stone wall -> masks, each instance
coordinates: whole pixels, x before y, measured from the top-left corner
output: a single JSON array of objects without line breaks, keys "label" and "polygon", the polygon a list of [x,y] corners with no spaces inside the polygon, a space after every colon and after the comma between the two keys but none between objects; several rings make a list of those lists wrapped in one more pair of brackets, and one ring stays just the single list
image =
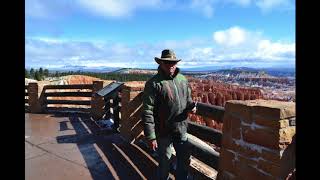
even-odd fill
[{"label": "stone wall", "polygon": [[287,176],[290,169],[295,167],[295,158],[285,159],[283,155],[287,152],[291,153],[290,157],[295,157],[292,153],[296,145],[287,148],[291,142],[296,130],[295,125],[295,103],[266,100],[255,100],[243,101],[233,100],[227,102],[225,109],[225,113],[223,121],[223,131],[222,144],[219,163],[219,170],[218,179],[241,179],[246,180],[283,179]]}]

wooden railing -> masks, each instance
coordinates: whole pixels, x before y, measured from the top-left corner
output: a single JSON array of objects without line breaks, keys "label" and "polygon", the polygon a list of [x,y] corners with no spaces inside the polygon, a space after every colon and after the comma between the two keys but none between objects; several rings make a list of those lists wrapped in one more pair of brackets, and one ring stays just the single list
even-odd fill
[{"label": "wooden railing", "polygon": [[[89,112],[90,107],[86,108],[73,108],[68,105],[81,105],[89,106],[91,105],[91,101],[93,85],[91,84],[74,84],[72,85],[48,85],[44,86],[42,93],[42,98],[40,99],[43,99],[42,103],[45,108],[46,111],[54,110],[71,109],[75,109],[88,110]],[[66,99],[69,97],[75,97],[79,98],[80,97],[89,98],[91,99],[85,100],[76,100]],[[67,106],[60,107],[58,106],[61,105],[67,105]],[[48,105],[55,105],[50,107]],[[58,98],[60,99],[53,99],[55,98],[59,97]]]},{"label": "wooden railing", "polygon": [[[218,169],[219,159],[220,154],[216,151],[210,146],[203,142],[208,142],[213,144],[218,147],[221,147],[222,133],[221,131],[205,126],[189,121],[188,124],[188,130],[189,136],[188,141],[192,148],[192,155],[201,161],[205,163],[214,169]],[[210,104],[198,103],[197,108],[197,113],[195,114],[202,116],[207,117],[216,121],[222,123],[223,116],[225,111],[223,107],[211,105]]]},{"label": "wooden railing", "polygon": [[[212,144],[216,147],[220,148],[222,139],[222,132],[218,130],[189,121],[188,122],[188,143],[191,151],[191,155],[199,160],[205,164],[218,171],[218,168],[220,153],[218,152],[211,146]],[[201,103],[197,103],[197,110],[196,114],[208,118],[213,119],[217,122],[222,123],[225,110],[222,106],[216,106],[208,104]],[[131,117],[130,120],[134,122],[128,123],[127,128],[136,129],[137,124],[139,124],[140,120],[135,120],[139,118],[142,111],[141,107],[142,101],[143,92],[141,92],[130,101],[129,106],[126,106],[128,115],[134,112],[140,113],[137,115],[131,115],[138,117],[138,118]],[[139,139],[140,130],[138,133],[131,130],[133,134],[134,139]],[[147,149],[147,142],[141,137],[141,142]],[[128,121],[128,119],[123,119],[122,122]],[[134,127],[132,126],[134,123]]]},{"label": "wooden railing", "polygon": [[[93,84],[60,85],[47,85],[43,88],[40,99],[43,99],[41,104],[45,106],[46,111],[54,110],[57,111],[64,109],[59,107],[48,107],[48,105],[83,105],[90,106],[92,100],[77,100],[55,99],[49,99],[53,97],[87,97],[85,98],[96,96],[94,95],[102,96],[104,100],[104,112],[103,119],[107,119],[112,118],[114,121],[114,128],[119,131],[120,123],[121,93],[123,83],[117,83],[112,83],[93,94],[92,92],[93,88]],[[218,169],[219,153],[204,142],[208,142],[213,144],[218,147],[221,147],[222,132],[218,130],[189,121],[188,124],[188,142],[191,148],[191,155],[195,157],[204,163],[215,169]],[[207,118],[213,119],[218,122],[222,122],[225,108],[202,103],[198,103],[196,114]],[[25,98],[29,95],[26,89]],[[138,107],[125,107],[135,109]],[[141,92],[135,99],[141,96]],[[143,103],[139,98],[140,103],[134,103],[139,104]],[[90,110],[91,106],[86,109]],[[80,91],[85,90],[87,91]]]},{"label": "wooden railing", "polygon": [[[222,132],[218,130],[189,121],[188,122],[188,141],[191,152],[191,155],[201,161],[205,164],[216,170],[218,169],[220,153],[218,152],[211,146],[207,143],[210,143],[217,147],[221,147],[222,136]],[[142,110],[141,108],[143,92],[140,91],[132,100],[130,96],[130,103],[125,107],[128,115],[128,118],[130,113],[135,115],[130,115],[130,119],[123,119],[121,122],[133,121],[127,123],[126,127],[131,129],[131,133],[133,134],[133,139],[141,139],[137,142],[141,142],[147,149],[147,142],[143,138],[139,138],[141,129],[137,127],[141,119],[140,118]],[[197,103],[197,110],[196,114],[205,117],[207,117],[216,121],[222,123],[225,110],[223,107],[207,104],[201,103]],[[133,129],[138,129],[137,132]],[[126,128],[124,131],[128,131]]]}]

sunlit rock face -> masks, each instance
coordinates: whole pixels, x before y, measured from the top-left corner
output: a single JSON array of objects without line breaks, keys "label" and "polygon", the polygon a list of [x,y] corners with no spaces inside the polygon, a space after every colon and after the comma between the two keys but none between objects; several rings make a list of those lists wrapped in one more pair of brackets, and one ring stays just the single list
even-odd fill
[{"label": "sunlit rock face", "polygon": [[[207,80],[194,78],[188,78],[190,86],[192,93],[192,99],[195,101],[224,107],[227,101],[232,100],[249,100],[260,99],[264,98],[262,92],[260,88],[254,88],[246,87],[219,82],[211,80]],[[216,129],[222,130],[222,123],[219,123],[212,119],[208,118],[204,118],[201,116],[189,114],[189,118],[193,121]]]}]

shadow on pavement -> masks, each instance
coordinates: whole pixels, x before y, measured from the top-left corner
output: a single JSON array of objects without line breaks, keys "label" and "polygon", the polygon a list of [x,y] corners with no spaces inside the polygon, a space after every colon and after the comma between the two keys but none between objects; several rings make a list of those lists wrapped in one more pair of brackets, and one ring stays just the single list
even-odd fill
[{"label": "shadow on pavement", "polygon": [[60,131],[69,130],[67,123],[70,122],[73,128],[77,133],[73,135],[69,135],[59,136],[56,138],[58,143],[72,143],[76,144],[84,159],[86,165],[90,172],[92,177],[94,180],[103,179],[155,179],[157,164],[155,160],[151,158],[144,150],[137,145],[126,142],[120,135],[110,130],[101,130],[90,117],[90,115],[73,113],[57,113],[52,116],[59,117],[68,117],[69,121],[60,122]]}]

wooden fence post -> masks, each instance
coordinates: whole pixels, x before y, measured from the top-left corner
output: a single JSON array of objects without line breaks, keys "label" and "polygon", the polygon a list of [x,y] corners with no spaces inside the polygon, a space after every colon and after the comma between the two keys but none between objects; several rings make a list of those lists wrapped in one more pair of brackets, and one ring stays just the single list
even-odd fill
[{"label": "wooden fence post", "polygon": [[38,93],[38,84],[36,83],[29,83],[28,86],[28,94],[29,98],[28,101],[31,114],[32,113],[40,113],[41,111],[41,107],[39,102]]},{"label": "wooden fence post", "polygon": [[91,115],[94,120],[97,120],[102,118],[104,114],[104,108],[103,110],[104,104],[104,102],[103,97],[102,97],[95,93],[103,88],[103,81],[93,81],[92,97],[91,102]]}]

